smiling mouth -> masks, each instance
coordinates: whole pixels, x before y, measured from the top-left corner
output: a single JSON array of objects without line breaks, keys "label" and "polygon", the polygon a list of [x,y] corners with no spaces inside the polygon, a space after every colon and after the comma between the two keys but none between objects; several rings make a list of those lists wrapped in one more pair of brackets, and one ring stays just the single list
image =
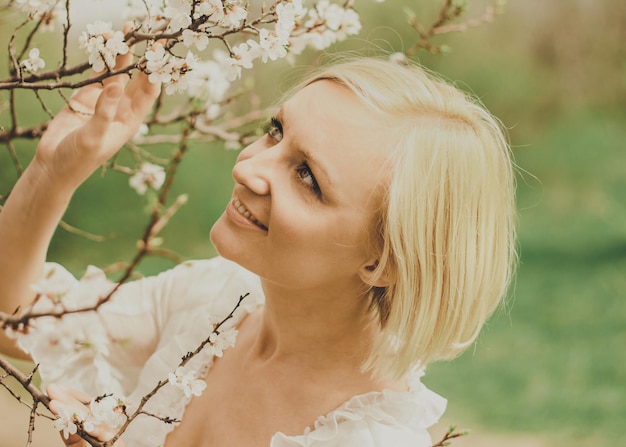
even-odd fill
[{"label": "smiling mouth", "polygon": [[238,199],[234,198],[232,202],[236,211],[254,224],[265,231],[269,228],[267,227],[257,220],[245,207]]}]

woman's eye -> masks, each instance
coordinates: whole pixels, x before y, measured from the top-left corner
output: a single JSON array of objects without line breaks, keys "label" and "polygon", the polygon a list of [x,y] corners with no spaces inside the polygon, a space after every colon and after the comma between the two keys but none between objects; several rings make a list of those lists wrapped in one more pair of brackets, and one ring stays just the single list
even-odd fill
[{"label": "woman's eye", "polygon": [[283,135],[283,129],[282,124],[276,117],[272,117],[270,121],[266,126],[264,130],[267,135],[272,139],[278,142],[282,141]]},{"label": "woman's eye", "polygon": [[301,166],[298,167],[296,171],[300,181],[312,191],[320,198],[321,196],[321,191],[317,182],[310,168],[305,161]]}]

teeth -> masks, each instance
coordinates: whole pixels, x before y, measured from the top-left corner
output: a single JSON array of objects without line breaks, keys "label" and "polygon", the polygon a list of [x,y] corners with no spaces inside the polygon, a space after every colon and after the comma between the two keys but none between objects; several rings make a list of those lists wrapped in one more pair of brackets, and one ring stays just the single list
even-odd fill
[{"label": "teeth", "polygon": [[241,203],[238,199],[233,199],[233,203],[238,212],[256,225],[264,229],[268,229],[266,227],[254,217],[252,215]]}]

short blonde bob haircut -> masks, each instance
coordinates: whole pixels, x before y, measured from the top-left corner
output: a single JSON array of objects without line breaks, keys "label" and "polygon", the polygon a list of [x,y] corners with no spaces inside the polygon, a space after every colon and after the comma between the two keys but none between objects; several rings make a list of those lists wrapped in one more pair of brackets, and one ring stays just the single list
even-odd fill
[{"label": "short blonde bob haircut", "polygon": [[377,310],[381,329],[380,335],[364,367],[379,377],[398,379],[414,367],[456,357],[475,340],[482,326],[506,294],[515,264],[515,180],[511,152],[502,126],[477,100],[413,64],[401,65],[380,59],[358,58],[324,67],[297,85],[292,93],[318,80],[331,80],[348,88],[370,109],[385,116],[394,126],[388,161],[390,174],[380,213],[377,241],[381,254],[376,272],[388,278],[389,286],[371,290],[372,307]]}]

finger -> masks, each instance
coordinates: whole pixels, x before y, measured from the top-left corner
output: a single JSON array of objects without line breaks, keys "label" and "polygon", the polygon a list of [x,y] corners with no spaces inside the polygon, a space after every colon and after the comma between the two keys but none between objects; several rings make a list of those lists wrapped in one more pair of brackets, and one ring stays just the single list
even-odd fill
[{"label": "finger", "polygon": [[83,392],[74,389],[68,388],[67,390],[67,394],[82,403],[87,404],[91,402],[91,396]]},{"label": "finger", "polygon": [[67,396],[72,399],[82,404],[87,405],[91,402],[91,396],[83,392],[74,389],[62,387],[62,386],[54,384],[50,384],[53,390],[53,394],[55,397],[51,396],[54,400],[59,398],[55,396]]},{"label": "finger", "polygon": [[71,406],[74,411],[79,410],[84,410],[91,400],[90,396],[79,391],[66,388],[56,384],[49,384],[46,390],[49,397],[54,401],[60,402],[66,405]]},{"label": "finger", "polygon": [[117,83],[113,83],[108,85],[104,88],[97,101],[95,107],[95,113],[88,122],[88,133],[92,136],[103,136],[107,131],[116,114],[120,98],[123,93],[123,89],[121,85]]},{"label": "finger", "polygon": [[82,109],[89,110],[93,109],[93,105],[100,94],[102,92],[103,86],[100,82],[94,82],[94,83],[86,85],[74,91],[71,97],[69,103],[73,106],[67,106],[71,108],[75,105],[80,105]]},{"label": "finger", "polygon": [[126,95],[130,105],[133,115],[142,120],[152,107],[161,90],[161,82],[153,83],[149,80],[149,76],[143,72],[139,71],[131,80],[126,90]]},{"label": "finger", "polygon": [[[116,71],[127,67],[132,64],[133,60],[133,56],[130,48],[125,54],[121,54],[116,57],[115,65],[111,68]],[[105,78],[102,82],[104,86],[114,83],[118,83],[123,86],[127,83],[129,79],[129,75],[126,73],[125,73]]]},{"label": "finger", "polygon": [[[127,87],[126,95],[130,104],[132,113],[136,116],[143,118],[148,112],[161,91],[161,82],[151,82],[148,75],[140,69],[137,74],[133,77]],[[158,47],[163,45],[163,41],[158,41],[152,44],[151,49],[154,50]]]},{"label": "finger", "polygon": [[68,390],[60,385],[53,383],[52,383],[47,386],[46,390],[47,394],[50,398],[54,400],[58,400],[62,401]]}]

